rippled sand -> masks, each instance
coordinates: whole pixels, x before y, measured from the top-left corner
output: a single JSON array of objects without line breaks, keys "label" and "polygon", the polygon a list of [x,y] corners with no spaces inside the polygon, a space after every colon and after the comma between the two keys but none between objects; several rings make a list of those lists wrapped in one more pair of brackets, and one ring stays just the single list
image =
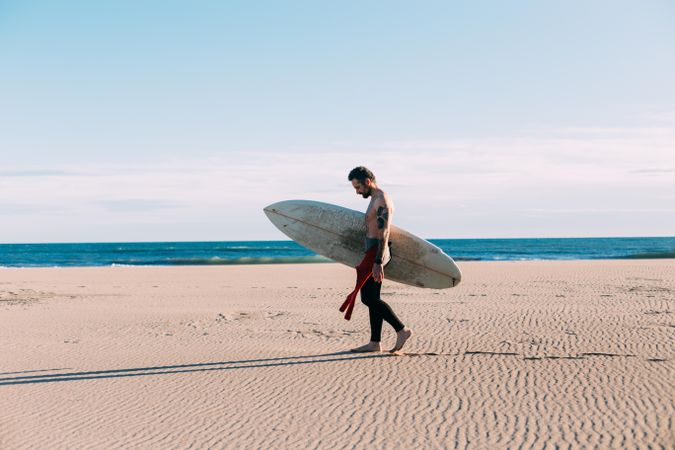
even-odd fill
[{"label": "rippled sand", "polygon": [[[42,269],[1,269],[0,281],[0,448],[465,448],[672,448],[675,393],[675,260],[610,261],[463,263],[464,281],[456,288],[436,292],[385,282],[383,296],[415,332],[401,356],[344,353],[368,340],[367,309],[358,303],[352,321],[346,322],[337,310],[354,283],[353,270],[334,264],[257,266]],[[385,325],[385,349],[393,345],[394,332]]]}]

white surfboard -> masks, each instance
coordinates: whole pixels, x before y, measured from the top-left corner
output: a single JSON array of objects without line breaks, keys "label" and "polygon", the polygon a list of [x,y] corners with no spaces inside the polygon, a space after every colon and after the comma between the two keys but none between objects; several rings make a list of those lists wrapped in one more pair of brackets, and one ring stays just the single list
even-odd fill
[{"label": "white surfboard", "polygon": [[[364,213],[335,205],[307,200],[289,200],[272,204],[264,208],[265,214],[276,227],[299,244],[319,254],[351,267],[357,266],[363,260],[366,231]],[[455,262],[438,247],[396,226],[392,226],[390,231],[391,251],[391,260],[385,269],[385,279],[420,287],[442,289],[456,286],[461,281],[461,273]]]}]

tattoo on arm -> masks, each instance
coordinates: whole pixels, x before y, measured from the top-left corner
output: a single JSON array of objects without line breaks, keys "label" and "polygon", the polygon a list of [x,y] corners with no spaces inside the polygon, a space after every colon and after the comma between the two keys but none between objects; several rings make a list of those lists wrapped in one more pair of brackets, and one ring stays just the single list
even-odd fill
[{"label": "tattoo on arm", "polygon": [[377,211],[377,220],[378,228],[380,229],[384,229],[387,227],[388,223],[389,216],[389,212],[388,208],[381,206],[380,206]]},{"label": "tattoo on arm", "polygon": [[376,255],[376,260],[381,262],[384,256],[385,250],[387,247],[389,235],[389,209],[385,206],[380,206],[377,211],[377,224],[379,229],[382,230],[382,238],[379,239],[378,248]]}]

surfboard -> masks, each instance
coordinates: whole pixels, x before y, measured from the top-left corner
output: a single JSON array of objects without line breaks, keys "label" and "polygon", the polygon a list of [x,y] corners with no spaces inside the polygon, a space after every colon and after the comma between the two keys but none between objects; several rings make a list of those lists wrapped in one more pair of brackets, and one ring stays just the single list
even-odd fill
[{"label": "surfboard", "polygon": [[[287,200],[272,204],[264,208],[264,212],[272,223],[286,235],[299,244],[321,255],[351,267],[357,266],[363,260],[366,231],[364,213],[332,204],[307,200]],[[385,270],[385,278],[405,284],[425,288],[443,289],[456,286],[461,281],[461,272],[454,260],[435,245],[400,228],[392,225],[390,232],[390,253],[391,259]]]}]

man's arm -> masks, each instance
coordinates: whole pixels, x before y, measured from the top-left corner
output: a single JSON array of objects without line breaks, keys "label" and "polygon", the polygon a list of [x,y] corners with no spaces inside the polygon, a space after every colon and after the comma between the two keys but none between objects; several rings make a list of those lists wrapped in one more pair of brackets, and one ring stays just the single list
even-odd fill
[{"label": "man's arm", "polygon": [[381,205],[379,205],[376,212],[377,228],[378,247],[375,259],[375,264],[373,268],[373,274],[375,281],[380,282],[382,281],[384,274],[382,266],[384,255],[388,245],[390,230],[390,220],[392,209],[388,199],[385,197]]},{"label": "man's arm", "polygon": [[385,201],[385,204],[378,207],[376,214],[377,225],[378,231],[377,230],[378,244],[378,248],[375,259],[381,263],[388,243],[390,231],[390,223],[389,221],[390,211]]}]

